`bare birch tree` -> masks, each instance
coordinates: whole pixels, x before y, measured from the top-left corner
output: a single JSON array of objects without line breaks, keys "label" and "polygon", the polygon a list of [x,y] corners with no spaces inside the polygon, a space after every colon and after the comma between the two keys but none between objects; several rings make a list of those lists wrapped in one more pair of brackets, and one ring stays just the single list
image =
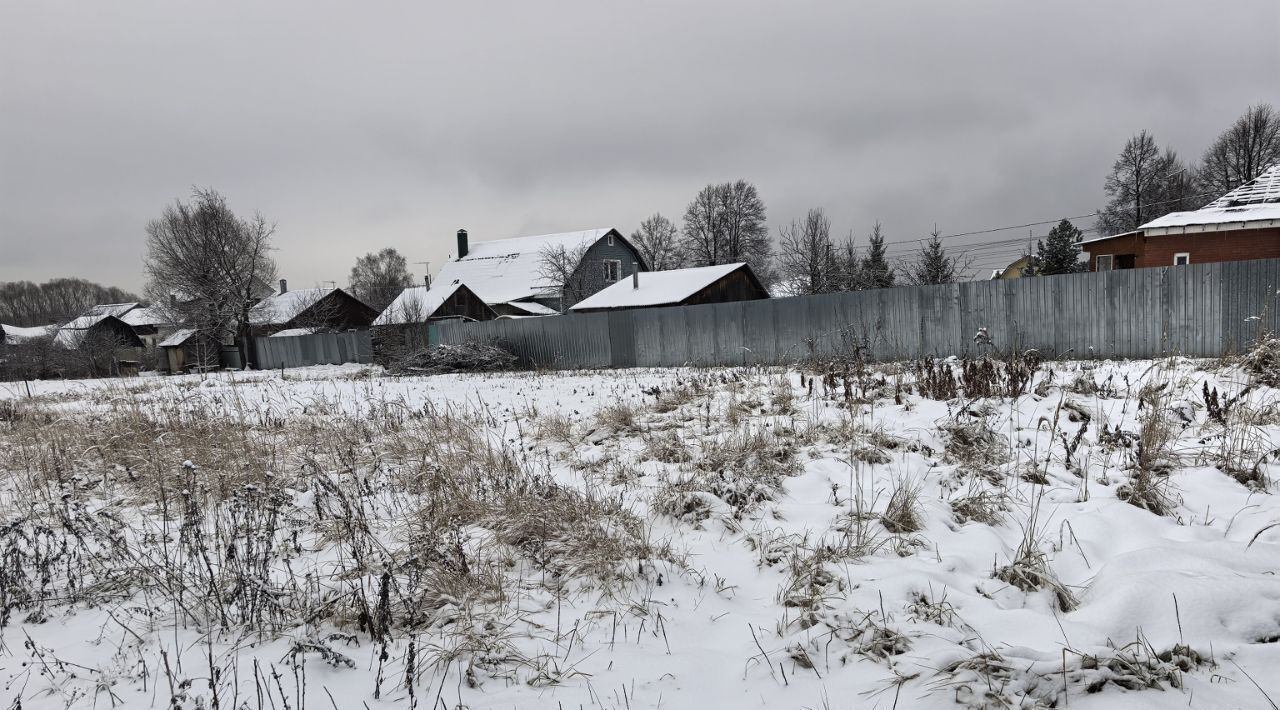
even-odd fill
[{"label": "bare birch tree", "polygon": [[680,268],[682,264],[678,238],[678,229],[672,222],[661,214],[656,213],[641,223],[639,228],[631,234],[630,240],[651,271],[661,271]]},{"label": "bare birch tree", "polygon": [[708,185],[702,189],[686,209],[681,246],[686,266],[705,266],[741,262],[747,262],[761,279],[768,284],[772,274],[771,261],[773,249],[765,222],[766,210],[755,186],[743,179],[734,182]]},{"label": "bare birch tree", "polygon": [[839,290],[840,272],[830,235],[831,223],[821,207],[810,209],[802,220],[793,222],[779,229],[778,278],[787,283],[791,292],[797,295],[818,294]]}]

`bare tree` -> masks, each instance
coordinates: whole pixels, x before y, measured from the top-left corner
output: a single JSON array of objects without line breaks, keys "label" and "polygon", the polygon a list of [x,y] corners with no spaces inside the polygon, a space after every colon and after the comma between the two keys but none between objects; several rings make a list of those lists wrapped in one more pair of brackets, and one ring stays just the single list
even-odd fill
[{"label": "bare tree", "polygon": [[559,309],[562,313],[597,290],[604,285],[603,274],[593,272],[582,263],[590,244],[585,244],[572,248],[561,244],[545,247],[540,251],[539,266],[539,275],[545,287],[559,296]]},{"label": "bare tree", "polygon": [[840,289],[840,272],[830,235],[831,224],[823,209],[818,207],[810,209],[802,220],[780,228],[778,258],[778,278],[787,283],[791,292],[797,295],[827,293]]},{"label": "bare tree", "polygon": [[680,268],[682,264],[678,238],[678,230],[672,222],[661,214],[656,213],[641,223],[639,228],[631,234],[630,240],[652,271],[661,271]]},{"label": "bare tree", "polygon": [[177,200],[147,226],[148,252],[144,263],[149,279],[147,292],[156,306],[164,309],[172,322],[186,324],[219,339],[235,336],[240,344],[243,361],[248,362],[249,312],[275,279],[275,265],[269,254],[275,227],[259,214],[247,219],[240,218],[231,211],[223,197],[212,189],[194,189],[190,205]]},{"label": "bare tree", "polygon": [[702,189],[686,209],[681,246],[687,266],[704,266],[740,262],[747,262],[766,284],[771,278],[771,266],[772,246],[765,221],[766,214],[765,207],[754,185],[744,180],[708,186]]},{"label": "bare tree", "polygon": [[406,288],[412,285],[412,279],[408,271],[406,259],[395,249],[389,247],[376,252],[372,252],[358,258],[350,274],[350,286],[353,295],[379,311],[383,310]]},{"label": "bare tree", "polygon": [[1171,148],[1161,152],[1153,136],[1144,130],[1128,140],[1105,180],[1104,187],[1109,201],[1098,217],[1097,228],[1101,234],[1115,234],[1130,231],[1142,224],[1173,211],[1193,208],[1194,181],[1190,172]]},{"label": "bare tree", "polygon": [[1263,103],[1251,107],[1217,138],[1203,156],[1198,173],[1201,189],[1215,197],[1230,191],[1253,179],[1273,164],[1280,164],[1280,114],[1269,104]]},{"label": "bare tree", "polygon": [[78,278],[58,278],[39,284],[26,281],[0,283],[0,323],[18,326],[34,326],[66,322],[83,313],[90,307],[97,304],[131,302],[140,300],[138,296],[118,288],[104,286]]}]

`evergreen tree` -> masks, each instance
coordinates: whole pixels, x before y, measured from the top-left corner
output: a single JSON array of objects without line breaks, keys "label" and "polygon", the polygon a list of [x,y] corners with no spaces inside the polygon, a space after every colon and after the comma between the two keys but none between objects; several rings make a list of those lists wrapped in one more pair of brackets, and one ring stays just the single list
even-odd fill
[{"label": "evergreen tree", "polygon": [[902,270],[906,279],[913,285],[932,285],[952,283],[956,281],[960,270],[957,258],[948,256],[941,242],[940,234],[936,228],[931,234],[931,238],[920,250],[915,261],[905,265]]},{"label": "evergreen tree", "polygon": [[887,261],[885,239],[882,233],[881,223],[877,222],[874,226],[869,239],[870,243],[866,256],[862,258],[858,266],[858,280],[860,288],[870,289],[894,287],[895,277],[894,271]]},{"label": "evergreen tree", "polygon": [[1036,254],[1031,261],[1034,266],[1034,274],[1024,271],[1024,275],[1049,275],[1074,273],[1080,270],[1080,252],[1079,241],[1081,237],[1081,231],[1065,218],[1050,231],[1045,241],[1038,241]]}]

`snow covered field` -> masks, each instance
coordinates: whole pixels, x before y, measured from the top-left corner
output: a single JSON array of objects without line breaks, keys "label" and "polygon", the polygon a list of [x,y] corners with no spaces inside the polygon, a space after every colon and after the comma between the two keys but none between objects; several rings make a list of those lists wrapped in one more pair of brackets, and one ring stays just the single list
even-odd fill
[{"label": "snow covered field", "polygon": [[1236,364],[1178,359],[1119,363],[988,361],[824,369],[692,369],[396,378],[357,365],[217,376],[0,384],[0,706],[18,708],[860,708],[1273,708],[1280,699],[1280,538],[1279,395]]}]

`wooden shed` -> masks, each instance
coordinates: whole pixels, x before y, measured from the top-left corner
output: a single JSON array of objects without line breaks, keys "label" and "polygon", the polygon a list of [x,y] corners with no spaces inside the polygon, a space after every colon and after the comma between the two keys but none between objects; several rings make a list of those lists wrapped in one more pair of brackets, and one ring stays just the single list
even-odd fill
[{"label": "wooden shed", "polygon": [[678,305],[690,305],[733,302],[770,298],[769,294],[746,262],[721,265],[642,273],[634,273],[630,279],[616,283],[571,307],[571,312],[578,313]]}]

